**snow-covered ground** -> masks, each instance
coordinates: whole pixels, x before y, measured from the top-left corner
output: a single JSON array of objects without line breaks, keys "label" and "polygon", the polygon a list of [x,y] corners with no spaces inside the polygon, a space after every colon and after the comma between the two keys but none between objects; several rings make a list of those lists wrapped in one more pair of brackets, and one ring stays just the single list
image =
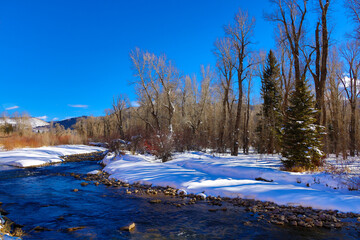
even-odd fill
[{"label": "snow-covered ground", "polygon": [[6,165],[4,166],[25,167],[36,166],[45,164],[50,163],[62,162],[64,160],[59,157],[61,156],[74,154],[87,153],[106,150],[105,148],[83,145],[63,145],[59,146],[55,146],[36,148],[26,148],[18,149],[10,151],[4,151],[0,152],[0,167]]},{"label": "snow-covered ground", "polygon": [[[111,174],[110,178],[114,178],[132,183],[137,182],[162,186],[169,186],[197,194],[203,192],[207,195],[218,196],[237,197],[276,202],[280,204],[310,206],[315,208],[328,209],[335,209],[345,212],[353,212],[360,213],[360,190],[349,191],[359,186],[360,161],[355,159],[346,162],[340,161],[334,157],[328,160],[328,170],[343,170],[342,174],[334,174],[326,172],[316,173],[291,173],[280,170],[281,163],[279,156],[262,155],[256,154],[233,156],[194,152],[176,153],[171,161],[163,163],[151,156],[143,155],[133,155],[129,153],[123,156],[115,156],[110,154],[102,161],[106,166],[103,170]],[[0,152],[0,167],[5,166],[25,167],[42,165],[48,163],[63,162],[60,156],[106,150],[100,147],[80,145],[64,145],[51,147],[17,149],[12,151]]]},{"label": "snow-covered ground", "polygon": [[107,165],[103,170],[111,174],[110,178],[114,178],[132,183],[137,182],[162,186],[169,186],[184,190],[188,193],[199,193],[203,192],[208,195],[216,196],[237,197],[267,201],[271,201],[280,204],[309,206],[322,209],[335,209],[345,212],[353,212],[360,213],[360,191],[349,191],[359,177],[360,163],[354,161],[346,166],[332,158],[328,160],[329,164],[349,170],[352,174],[310,173],[291,173],[280,170],[281,162],[279,156],[259,155],[260,154],[240,155],[236,157],[225,155],[217,155],[196,152],[180,153],[174,155],[173,160],[165,163],[155,160],[153,156],[135,155],[114,156],[110,154],[102,161]]}]

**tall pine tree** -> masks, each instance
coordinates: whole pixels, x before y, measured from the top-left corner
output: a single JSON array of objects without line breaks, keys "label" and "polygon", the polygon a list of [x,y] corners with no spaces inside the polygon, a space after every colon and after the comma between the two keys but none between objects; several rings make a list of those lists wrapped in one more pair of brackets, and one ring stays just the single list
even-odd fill
[{"label": "tall pine tree", "polygon": [[260,112],[261,118],[259,124],[257,128],[258,132],[258,150],[261,152],[266,152],[270,154],[280,151],[280,145],[279,140],[282,116],[281,111],[281,103],[282,99],[280,83],[280,70],[274,53],[270,50],[267,59],[266,66],[263,72],[261,81],[262,85],[261,90],[261,95],[264,101],[262,106],[261,113]]},{"label": "tall pine tree", "polygon": [[289,170],[296,170],[297,167],[300,170],[309,170],[321,165],[321,158],[324,154],[321,150],[321,130],[319,126],[315,124],[316,120],[315,116],[317,112],[314,108],[314,102],[313,97],[307,84],[306,80],[301,80],[296,82],[295,89],[290,96],[290,105],[286,111],[284,122],[282,141],[282,162],[285,168]]}]

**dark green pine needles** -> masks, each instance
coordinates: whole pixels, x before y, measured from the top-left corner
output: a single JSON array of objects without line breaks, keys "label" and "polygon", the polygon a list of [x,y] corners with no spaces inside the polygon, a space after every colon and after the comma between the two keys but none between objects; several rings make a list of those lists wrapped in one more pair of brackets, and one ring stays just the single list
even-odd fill
[{"label": "dark green pine needles", "polygon": [[259,152],[271,154],[280,151],[280,130],[282,122],[281,106],[282,100],[280,77],[280,70],[275,56],[271,50],[270,51],[267,57],[266,67],[263,72],[261,81],[262,85],[261,90],[261,95],[263,99],[262,110],[261,108],[260,119],[257,129],[258,134],[259,138],[258,148]]},{"label": "dark green pine needles", "polygon": [[315,115],[317,112],[314,108],[314,100],[309,88],[305,79],[296,81],[295,90],[290,94],[289,107],[287,108],[284,120],[284,126],[282,130],[282,161],[285,168],[289,170],[293,170],[297,168],[308,170],[321,165],[321,160],[323,153],[321,150],[321,133],[322,129],[314,123],[316,122]]}]

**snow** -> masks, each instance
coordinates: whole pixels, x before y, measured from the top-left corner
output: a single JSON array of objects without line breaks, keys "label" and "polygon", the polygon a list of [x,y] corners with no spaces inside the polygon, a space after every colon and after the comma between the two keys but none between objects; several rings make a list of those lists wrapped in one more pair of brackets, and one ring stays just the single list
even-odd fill
[{"label": "snow", "polygon": [[19,240],[22,238],[15,237],[11,237],[13,236],[7,235],[8,234],[2,235],[0,232],[0,239],[3,240]]},{"label": "snow", "polygon": [[[144,184],[150,184],[158,186],[168,186],[180,189],[179,192],[199,194],[205,196],[239,197],[243,198],[274,202],[278,204],[310,206],[314,208],[340,210],[338,211],[360,213],[360,195],[358,190],[354,191],[349,191],[360,186],[360,162],[355,158],[344,161],[333,156],[327,160],[327,171],[315,173],[308,172],[302,173],[291,173],[280,170],[281,164],[279,155],[266,155],[254,154],[234,156],[196,152],[189,152],[185,153],[176,153],[171,161],[164,163],[150,155],[133,155],[129,154],[116,156],[111,152],[101,162],[107,166],[103,169],[110,174],[110,178],[114,178],[131,183],[138,182]],[[42,165],[48,163],[63,162],[60,156],[106,150],[100,147],[80,145],[63,145],[50,147],[17,149],[10,151],[0,152],[0,166],[6,166],[25,167]],[[94,170],[92,174],[98,174]]]},{"label": "snow", "polygon": [[[31,117],[33,118],[31,118],[27,119],[25,123],[31,125],[32,128],[41,127],[50,125],[49,123],[40,119]],[[19,120],[12,118],[0,118],[0,125],[4,125],[6,123],[13,125],[17,125],[18,121],[22,121],[21,119],[17,119]]]},{"label": "snow", "polygon": [[[110,178],[114,178],[131,183],[138,182],[144,184],[152,184],[158,186],[170,186],[185,192],[197,194],[202,193],[206,195],[229,197],[237,197],[267,201],[271,201],[283,205],[299,205],[322,209],[336,209],[340,211],[360,213],[360,196],[359,191],[349,191],[349,185],[356,175],[349,174],[345,175],[333,174],[325,172],[317,173],[291,173],[280,170],[281,163],[279,155],[263,155],[255,154],[234,156],[226,155],[217,155],[195,152],[174,154],[173,160],[163,163],[151,156],[145,155],[132,155],[116,156],[110,153],[102,162],[107,166],[103,169],[110,174]],[[360,164],[352,162],[355,171],[360,170]],[[328,159],[329,164],[338,164],[336,158]],[[270,181],[259,181],[255,178],[262,178]]]},{"label": "snow", "polygon": [[88,174],[92,174],[95,175],[101,173],[101,171],[99,170],[95,170],[88,172]]},{"label": "snow", "polygon": [[0,166],[4,165],[18,167],[26,167],[37,166],[50,163],[62,162],[63,160],[59,156],[93,152],[106,150],[106,149],[99,147],[83,145],[59,145],[61,146],[56,146],[36,148],[26,148],[18,149],[10,151],[6,151],[0,152]]}]

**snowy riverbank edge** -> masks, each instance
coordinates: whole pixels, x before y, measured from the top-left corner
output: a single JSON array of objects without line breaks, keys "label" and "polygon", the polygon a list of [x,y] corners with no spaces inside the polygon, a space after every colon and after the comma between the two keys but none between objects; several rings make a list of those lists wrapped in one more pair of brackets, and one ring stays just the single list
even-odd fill
[{"label": "snowy riverbank edge", "polygon": [[349,191],[348,184],[344,178],[337,175],[326,173],[292,173],[279,170],[281,164],[279,156],[263,156],[256,154],[234,156],[224,155],[218,155],[196,152],[176,153],[171,161],[163,163],[151,156],[145,155],[132,155],[128,153],[123,156],[116,156],[110,153],[106,156],[102,162],[106,166],[103,170],[110,174],[110,178],[113,178],[131,183],[151,184],[155,186],[168,186],[196,194],[203,192],[207,195],[225,197],[251,199],[274,202],[281,205],[312,207],[316,209],[338,210],[342,212],[349,212],[360,213],[360,196],[359,191]]},{"label": "snowy riverbank edge", "polygon": [[89,153],[93,152],[104,151],[108,149],[99,147],[84,145],[61,145],[59,146],[52,146],[36,148],[25,148],[8,151],[4,151],[0,152],[0,167],[8,166],[15,167],[30,167],[56,163],[65,161],[60,157],[68,155]]}]

